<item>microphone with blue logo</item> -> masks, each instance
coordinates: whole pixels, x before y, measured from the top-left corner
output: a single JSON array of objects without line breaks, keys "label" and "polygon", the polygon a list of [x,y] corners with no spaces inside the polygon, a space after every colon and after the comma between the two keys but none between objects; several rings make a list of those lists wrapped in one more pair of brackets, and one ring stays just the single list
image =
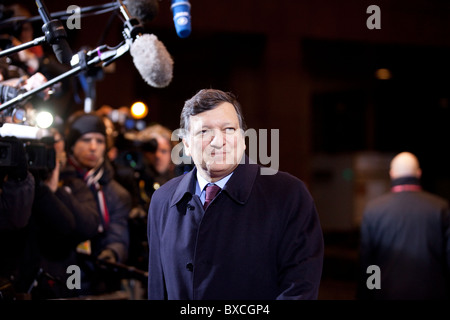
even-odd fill
[{"label": "microphone with blue logo", "polygon": [[191,32],[191,19],[190,12],[191,6],[188,0],[171,0],[171,9],[173,13],[173,18],[177,35],[181,38],[185,38],[189,36]]}]

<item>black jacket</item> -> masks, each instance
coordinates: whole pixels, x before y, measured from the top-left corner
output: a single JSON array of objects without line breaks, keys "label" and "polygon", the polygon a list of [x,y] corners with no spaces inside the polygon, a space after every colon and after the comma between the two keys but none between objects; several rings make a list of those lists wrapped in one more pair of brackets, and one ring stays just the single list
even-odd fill
[{"label": "black jacket", "polygon": [[[402,178],[392,182],[400,192],[391,192],[369,202],[364,212],[361,227],[360,268],[360,281],[358,289],[358,299],[450,299],[449,275],[450,271],[450,214],[447,200],[422,190],[413,190],[420,186],[418,180],[414,178]],[[371,264],[380,267],[381,283],[381,289],[368,289],[366,283],[369,276],[367,269]],[[401,191],[408,186],[412,191]]]}]

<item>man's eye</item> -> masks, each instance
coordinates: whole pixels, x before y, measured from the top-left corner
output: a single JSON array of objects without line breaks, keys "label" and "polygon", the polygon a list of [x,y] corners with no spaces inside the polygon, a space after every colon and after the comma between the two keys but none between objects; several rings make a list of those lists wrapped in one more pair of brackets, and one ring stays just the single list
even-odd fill
[{"label": "man's eye", "polygon": [[208,133],[210,131],[206,129],[205,129],[200,131],[196,134],[200,135],[204,135]]},{"label": "man's eye", "polygon": [[226,127],[225,132],[228,134],[230,134],[235,132],[235,128],[231,127],[227,128]]}]

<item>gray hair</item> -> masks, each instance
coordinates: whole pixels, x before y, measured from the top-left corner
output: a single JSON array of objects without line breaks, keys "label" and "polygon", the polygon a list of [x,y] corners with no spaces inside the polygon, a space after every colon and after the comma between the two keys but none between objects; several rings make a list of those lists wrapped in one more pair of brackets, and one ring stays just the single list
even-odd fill
[{"label": "gray hair", "polygon": [[187,136],[190,126],[190,117],[215,108],[220,104],[224,102],[227,102],[233,105],[237,114],[240,128],[244,131],[246,130],[246,124],[242,113],[241,106],[236,97],[233,93],[214,89],[202,89],[190,99],[186,101],[180,116],[180,127],[181,131],[180,136],[183,137]]}]

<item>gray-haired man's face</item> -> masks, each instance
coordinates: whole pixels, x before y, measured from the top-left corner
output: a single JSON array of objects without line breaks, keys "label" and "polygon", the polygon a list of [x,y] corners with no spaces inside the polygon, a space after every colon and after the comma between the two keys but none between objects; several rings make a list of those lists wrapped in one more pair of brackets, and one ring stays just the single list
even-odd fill
[{"label": "gray-haired man's face", "polygon": [[191,156],[200,174],[209,181],[217,181],[229,174],[237,167],[243,155],[246,148],[244,134],[239,125],[239,118],[233,105],[227,102],[223,102],[215,108],[190,117],[190,122],[188,135],[183,140],[186,154]]}]

